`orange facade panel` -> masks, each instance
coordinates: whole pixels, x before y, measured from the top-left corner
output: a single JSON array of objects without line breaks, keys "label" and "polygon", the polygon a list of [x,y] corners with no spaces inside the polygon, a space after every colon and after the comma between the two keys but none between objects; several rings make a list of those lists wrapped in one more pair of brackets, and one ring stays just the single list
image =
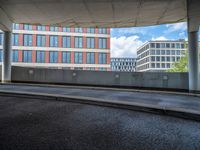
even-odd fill
[{"label": "orange facade panel", "polygon": [[45,54],[45,63],[49,63],[49,51],[46,51]]},{"label": "orange facade panel", "polygon": [[74,64],[74,52],[71,52],[71,64]]},{"label": "orange facade panel", "polygon": [[22,55],[22,50],[18,50],[18,62],[22,62],[22,57],[23,53]]},{"label": "orange facade panel", "polygon": [[32,62],[35,63],[36,61],[36,51],[34,50],[32,50]]},{"label": "orange facade panel", "polygon": [[32,46],[36,46],[36,35],[34,35],[36,34],[32,35],[32,40],[33,38],[32,45]]},{"label": "orange facade panel", "polygon": [[58,63],[62,63],[62,52],[60,50],[58,53]]},{"label": "orange facade panel", "polygon": [[87,57],[86,59],[87,56],[87,53],[85,52],[83,52],[83,64],[86,64],[87,59],[86,61]]}]

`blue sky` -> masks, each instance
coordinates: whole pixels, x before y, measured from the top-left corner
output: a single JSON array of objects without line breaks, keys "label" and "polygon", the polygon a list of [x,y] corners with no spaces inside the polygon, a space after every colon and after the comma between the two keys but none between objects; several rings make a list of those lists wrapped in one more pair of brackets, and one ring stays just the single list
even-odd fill
[{"label": "blue sky", "polygon": [[183,39],[187,40],[187,23],[183,22],[182,23],[170,24],[160,25],[156,26],[142,27],[120,28],[112,28],[111,31],[111,57],[136,57],[136,49],[147,41],[152,40],[172,40]]}]

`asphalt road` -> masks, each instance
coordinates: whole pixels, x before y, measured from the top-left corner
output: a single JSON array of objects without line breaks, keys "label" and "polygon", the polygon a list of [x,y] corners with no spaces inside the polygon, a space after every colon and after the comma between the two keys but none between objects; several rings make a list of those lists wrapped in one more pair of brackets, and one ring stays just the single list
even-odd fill
[{"label": "asphalt road", "polygon": [[0,96],[0,150],[71,150],[132,150],[136,149],[147,150],[171,150],[175,149],[180,150],[200,150],[200,122],[178,118],[133,111],[129,110],[104,107],[59,101],[55,101],[40,99],[6,97]]}]

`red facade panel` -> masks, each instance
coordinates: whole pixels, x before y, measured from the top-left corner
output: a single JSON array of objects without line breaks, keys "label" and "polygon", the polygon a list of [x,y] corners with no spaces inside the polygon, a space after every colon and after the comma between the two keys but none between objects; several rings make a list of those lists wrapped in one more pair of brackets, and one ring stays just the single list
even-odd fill
[{"label": "red facade panel", "polygon": [[49,35],[46,35],[46,47],[49,47],[50,46],[49,42],[50,40]]},{"label": "red facade panel", "polygon": [[33,35],[32,36],[33,42],[32,40],[33,44],[32,42],[33,46],[36,46],[36,35],[35,34]]},{"label": "red facade panel", "polygon": [[98,53],[96,51],[95,56],[95,64],[98,64]]},{"label": "red facade panel", "polygon": [[110,53],[107,53],[107,64],[110,64]]},{"label": "red facade panel", "polygon": [[95,49],[98,49],[98,37],[95,37]]},{"label": "red facade panel", "polygon": [[110,34],[110,28],[107,28],[107,34]]},{"label": "red facade panel", "polygon": [[59,27],[59,32],[63,32],[63,28],[61,27]]},{"label": "red facade panel", "polygon": [[37,30],[37,26],[35,25],[33,25],[32,28],[32,30]]},{"label": "red facade panel", "polygon": [[110,38],[107,38],[107,49],[110,49]]},{"label": "red facade panel", "polygon": [[20,30],[23,30],[23,24],[20,24],[19,27]]},{"label": "red facade panel", "polygon": [[87,44],[86,46],[87,42],[87,39],[84,35],[83,40],[83,48],[87,48]]},{"label": "red facade panel", "polygon": [[35,63],[36,61],[36,50],[32,50],[32,62]]},{"label": "red facade panel", "polygon": [[45,54],[45,63],[49,63],[49,51],[46,51]]},{"label": "red facade panel", "polygon": [[95,28],[95,34],[98,34],[98,28]]},{"label": "red facade panel", "polygon": [[50,27],[48,26],[46,26],[46,31],[50,31]]},{"label": "red facade panel", "polygon": [[83,52],[83,64],[86,64],[86,61],[87,57],[86,59],[87,55],[86,52]]},{"label": "red facade panel", "polygon": [[19,34],[19,46],[23,46],[23,34]]},{"label": "red facade panel", "polygon": [[74,52],[71,52],[71,64],[74,64]]},{"label": "red facade panel", "polygon": [[62,63],[62,52],[60,50],[58,53],[58,63]]},{"label": "red facade panel", "polygon": [[62,47],[62,36],[58,36],[58,46],[61,47]]},{"label": "red facade panel", "polygon": [[74,38],[75,40],[74,36],[71,36],[71,48],[74,48]]},{"label": "red facade panel", "polygon": [[87,28],[83,28],[83,33],[87,33]]},{"label": "red facade panel", "polygon": [[22,57],[23,53],[22,55],[22,50],[18,50],[18,62],[22,62]]},{"label": "red facade panel", "polygon": [[74,32],[74,28],[70,28],[70,32]]}]

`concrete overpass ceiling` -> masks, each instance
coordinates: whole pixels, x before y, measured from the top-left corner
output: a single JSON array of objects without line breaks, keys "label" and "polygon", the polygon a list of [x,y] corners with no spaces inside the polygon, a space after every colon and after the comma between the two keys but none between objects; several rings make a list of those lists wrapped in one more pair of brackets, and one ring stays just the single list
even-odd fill
[{"label": "concrete overpass ceiling", "polygon": [[186,8],[186,0],[0,0],[0,8],[8,17],[12,21],[16,23],[27,23],[34,24],[53,25],[64,26],[97,27],[120,27],[141,26],[154,25],[168,23],[178,22],[186,20],[187,13]]}]

